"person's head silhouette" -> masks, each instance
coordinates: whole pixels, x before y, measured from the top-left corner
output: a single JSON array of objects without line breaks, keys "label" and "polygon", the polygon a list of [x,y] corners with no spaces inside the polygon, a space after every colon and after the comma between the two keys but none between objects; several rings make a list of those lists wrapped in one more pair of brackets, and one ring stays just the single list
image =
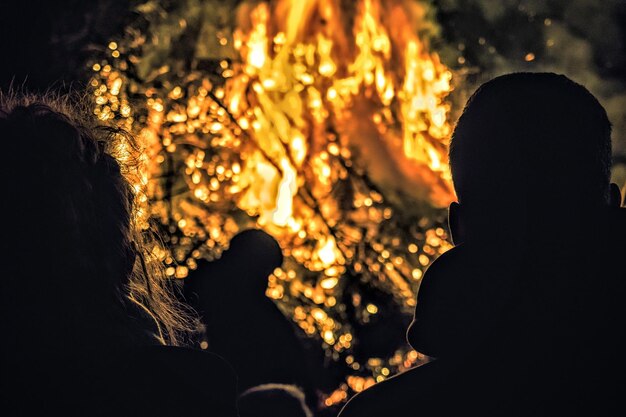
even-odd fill
[{"label": "person's head silhouette", "polygon": [[261,300],[266,301],[267,278],[276,268],[281,266],[283,262],[283,254],[278,242],[269,234],[259,229],[246,229],[236,234],[232,239],[228,248],[219,261],[232,271],[235,281],[228,281],[223,284],[235,285],[237,292],[242,295]]},{"label": "person's head silhouette", "polygon": [[[420,287],[414,321],[407,334],[411,345],[422,353],[437,357],[464,355],[473,346],[485,340],[486,334],[499,325],[503,312],[516,308],[530,317],[545,310],[582,312],[582,307],[573,307],[587,281],[582,277],[583,263],[573,267],[572,254],[588,241],[603,219],[602,210],[620,205],[620,188],[610,183],[611,127],[604,108],[588,90],[564,76],[550,73],[515,73],[498,77],[482,85],[469,100],[454,130],[450,150],[450,161],[454,185],[459,201],[450,205],[449,224],[454,243],[464,247],[445,254],[429,268]],[[527,329],[540,327],[519,325]]]},{"label": "person's head silhouette", "polygon": [[[3,198],[3,213],[7,218],[2,252],[6,275],[2,282],[2,333],[12,335],[10,350],[25,355],[44,352],[48,355],[94,349],[122,349],[144,344],[177,343],[177,336],[191,329],[193,320],[187,318],[180,305],[169,291],[165,276],[158,273],[158,262],[151,262],[152,236],[134,223],[134,192],[122,169],[130,169],[130,164],[122,167],[111,154],[118,145],[125,144],[128,155],[132,154],[133,139],[123,131],[99,125],[94,116],[66,98],[42,97],[15,94],[0,97],[0,141],[3,151],[1,185],[8,198]],[[154,337],[161,328],[161,341]]]},{"label": "person's head silhouette", "polygon": [[482,85],[469,100],[454,130],[450,148],[450,160],[455,190],[459,201],[450,206],[450,225],[455,243],[470,240],[492,239],[505,236],[509,239],[522,233],[532,232],[548,226],[555,229],[594,208],[619,203],[619,188],[609,185],[611,150],[611,126],[604,109],[588,90],[564,76],[551,73],[514,73],[498,77]]}]

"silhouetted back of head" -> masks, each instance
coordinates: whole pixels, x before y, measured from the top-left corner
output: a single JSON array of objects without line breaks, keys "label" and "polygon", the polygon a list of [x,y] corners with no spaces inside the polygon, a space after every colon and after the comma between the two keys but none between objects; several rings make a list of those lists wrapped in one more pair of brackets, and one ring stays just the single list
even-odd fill
[{"label": "silhouetted back of head", "polygon": [[312,417],[312,413],[305,402],[305,397],[301,390],[296,386],[283,384],[264,384],[249,389],[242,393],[238,400],[239,417]]},{"label": "silhouetted back of head", "polygon": [[573,216],[589,208],[605,205],[608,197],[611,147],[610,138],[611,127],[604,109],[589,91],[564,76],[550,73],[515,73],[498,77],[482,85],[469,100],[453,134],[450,151],[450,160],[456,193],[469,221],[478,227],[493,225],[502,220],[501,215],[523,227],[526,219],[528,225],[553,223],[554,217]]},{"label": "silhouetted back of head", "polygon": [[246,229],[235,235],[232,239],[229,247],[218,262],[226,268],[228,273],[233,276],[230,280],[221,283],[225,285],[234,285],[240,292],[265,299],[265,293],[267,286],[267,278],[276,268],[281,266],[283,259],[282,251],[276,239],[261,229]]},{"label": "silhouetted back of head", "polygon": [[[414,348],[426,354],[440,357],[459,355],[483,342],[508,314],[509,319],[502,328],[518,337],[528,331],[539,331],[540,326],[531,323],[539,316],[546,323],[559,317],[560,329],[565,330],[567,319],[560,320],[559,312],[568,319],[584,309],[575,303],[580,292],[574,289],[589,286],[580,249],[590,240],[591,225],[600,218],[594,210],[609,204],[610,124],[602,106],[586,89],[563,76],[549,73],[517,73],[498,77],[482,85],[469,100],[453,134],[450,156],[453,179],[460,205],[451,206],[450,225],[455,242],[470,241],[463,249],[449,251],[430,266],[420,287],[414,320],[408,335]],[[536,333],[524,341],[540,339]]]},{"label": "silhouetted back of head", "polygon": [[[165,276],[158,273],[159,268],[150,255],[154,236],[134,223],[135,194],[125,174],[131,169],[134,141],[125,131],[100,125],[79,103],[62,97],[42,97],[23,95],[4,96],[0,93],[0,143],[3,153],[1,187],[10,198],[3,199],[3,212],[7,219],[2,252],[5,276],[2,281],[2,331],[10,333],[17,352],[27,348],[37,352],[58,353],[70,349],[117,347],[122,348],[143,344],[158,343],[157,338],[146,333],[162,328],[165,341],[176,343],[177,332],[191,330],[192,324],[168,289]],[[122,166],[113,155],[122,143],[127,146],[128,164]],[[154,322],[138,311],[148,311]]]},{"label": "silhouetted back of head", "polygon": [[[132,192],[123,177],[116,160],[105,152],[103,144],[96,139],[95,133],[73,121],[70,117],[41,102],[12,106],[2,106],[0,116],[0,136],[4,157],[2,164],[2,187],[12,198],[4,203],[4,213],[9,219],[5,256],[11,259],[9,269],[12,280],[3,284],[3,290],[12,293],[15,310],[39,311],[39,328],[47,335],[42,344],[57,338],[67,340],[71,336],[64,331],[81,332],[76,344],[97,334],[88,329],[103,325],[95,307],[114,317],[113,310],[122,308],[120,300],[135,259],[131,243],[131,222]],[[26,315],[16,313],[16,323],[26,319]],[[92,305],[94,309],[83,309],[84,305]]]}]

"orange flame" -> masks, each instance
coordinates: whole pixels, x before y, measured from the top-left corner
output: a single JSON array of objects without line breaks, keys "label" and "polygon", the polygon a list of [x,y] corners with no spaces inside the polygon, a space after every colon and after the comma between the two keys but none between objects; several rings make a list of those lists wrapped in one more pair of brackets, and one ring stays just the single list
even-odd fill
[{"label": "orange flame", "polygon": [[[427,53],[424,43],[412,32],[404,9],[394,2],[392,7],[383,7],[379,0],[364,0],[359,2],[352,35],[329,31],[343,26],[337,4],[330,0],[293,1],[283,0],[270,3],[259,3],[241,17],[241,28],[235,32],[235,45],[243,59],[241,71],[229,81],[225,102],[258,147],[248,158],[242,177],[250,186],[238,205],[247,212],[260,215],[261,223],[299,230],[304,219],[294,217],[293,200],[297,194],[299,181],[303,180],[300,170],[304,161],[313,160],[322,186],[325,176],[330,176],[330,166],[315,152],[326,140],[315,132],[330,117],[343,118],[350,123],[358,123],[358,116],[349,112],[352,102],[367,97],[383,110],[373,115],[374,122],[382,133],[398,123],[401,127],[398,135],[405,157],[415,162],[409,169],[430,177],[440,184],[437,195],[431,195],[436,205],[443,205],[452,199],[446,153],[446,146],[451,127],[447,119],[448,107],[443,100],[450,91],[451,72],[440,62],[436,54]],[[389,11],[403,29],[395,35],[396,45],[381,17],[383,11]],[[329,249],[320,245],[318,258],[329,268],[340,257],[338,250],[333,257],[324,253]],[[393,142],[397,137],[382,135],[384,141]],[[398,62],[403,63],[403,71],[393,71]],[[354,39],[354,44],[346,47],[346,39]]]},{"label": "orange flame", "polygon": [[[451,90],[451,73],[416,33],[414,9],[411,13],[402,0],[357,0],[353,21],[342,14],[341,0],[279,0],[267,2],[243,2],[238,11],[238,28],[233,34],[233,44],[239,60],[220,62],[224,83],[213,84],[201,70],[177,84],[177,79],[158,84],[133,85],[119,66],[93,65],[103,81],[91,80],[96,99],[95,114],[103,120],[117,119],[136,130],[145,147],[144,169],[134,183],[151,198],[136,215],[144,220],[155,216],[177,234],[165,259],[168,275],[183,278],[201,256],[214,257],[237,231],[255,221],[279,240],[288,260],[269,277],[268,297],[295,300],[289,312],[306,334],[319,334],[333,354],[349,350],[353,342],[349,327],[341,323],[341,316],[324,313],[337,304],[347,268],[355,274],[367,273],[391,286],[407,308],[415,306],[415,292],[425,269],[432,259],[449,248],[443,228],[425,230],[426,242],[406,231],[407,241],[396,236],[380,236],[377,226],[392,218],[395,207],[383,193],[391,186],[413,191],[433,205],[441,208],[453,199],[446,149],[450,128],[445,97]],[[376,370],[375,379],[354,378],[327,399],[327,405],[347,398],[344,389],[358,390],[389,375],[386,365],[346,362],[355,370],[364,365]],[[133,113],[128,98],[134,87],[144,95],[141,112]],[[395,369],[406,368],[419,359],[402,352],[393,361]],[[165,186],[162,179],[174,176],[177,187]],[[338,199],[333,193],[337,187],[351,188]],[[152,73],[169,74],[168,61]],[[367,306],[368,314],[376,314],[378,306]],[[240,216],[236,207],[251,217]],[[357,171],[353,165],[368,168]]]}]

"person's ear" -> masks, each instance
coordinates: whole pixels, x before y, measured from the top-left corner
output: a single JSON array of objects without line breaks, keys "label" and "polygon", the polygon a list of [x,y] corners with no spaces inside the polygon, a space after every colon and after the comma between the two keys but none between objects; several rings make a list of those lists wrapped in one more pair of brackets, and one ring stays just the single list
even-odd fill
[{"label": "person's ear", "polygon": [[609,197],[608,202],[610,207],[613,208],[618,208],[621,206],[622,202],[622,197],[621,192],[618,185],[614,183],[611,183],[609,187]]},{"label": "person's ear", "polygon": [[452,242],[455,246],[461,244],[465,239],[465,231],[463,225],[463,220],[462,215],[463,211],[461,205],[457,202],[452,202],[449,207],[448,212],[448,223],[451,235]]}]

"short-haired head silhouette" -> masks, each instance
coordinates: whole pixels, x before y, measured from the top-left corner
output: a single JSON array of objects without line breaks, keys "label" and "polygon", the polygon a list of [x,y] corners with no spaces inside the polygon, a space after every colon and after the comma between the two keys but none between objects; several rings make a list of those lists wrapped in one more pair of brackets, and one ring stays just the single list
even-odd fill
[{"label": "short-haired head silhouette", "polygon": [[232,238],[228,248],[223,254],[223,263],[230,266],[232,272],[237,274],[236,281],[226,281],[215,284],[222,285],[234,286],[241,295],[246,294],[250,297],[266,301],[267,278],[276,268],[281,266],[283,262],[283,254],[278,242],[269,234],[259,229],[252,228],[241,231]]},{"label": "short-haired head silhouette", "polygon": [[455,242],[469,239],[491,238],[495,235],[514,235],[523,230],[527,231],[549,225],[558,227],[558,220],[568,221],[590,209],[619,201],[616,187],[610,187],[611,126],[605,111],[598,101],[587,89],[564,76],[551,73],[514,73],[498,77],[482,85],[469,100],[457,124],[451,141],[450,158],[453,180],[459,203],[453,203],[450,212],[450,224]]},{"label": "short-haired head silhouette", "polygon": [[[537,274],[527,271],[540,265],[554,268],[560,258],[571,256],[573,243],[585,241],[584,235],[594,229],[592,225],[602,217],[599,212],[603,207],[620,206],[619,188],[610,182],[611,127],[604,108],[587,89],[564,76],[551,73],[515,73],[501,76],[485,83],[470,98],[454,130],[450,151],[450,164],[458,201],[450,204],[449,225],[455,245],[465,243],[465,251],[445,255],[429,269],[420,287],[414,321],[409,330],[409,341],[418,351],[436,357],[464,354],[467,343],[480,341],[479,335],[497,315],[515,284],[507,279],[525,270],[525,279]],[[561,284],[555,277],[538,283],[527,302],[529,308],[539,293],[547,294]],[[459,264],[482,273],[465,277]],[[499,278],[489,278],[489,272],[498,271]],[[465,254],[464,262],[459,260],[460,253]]]}]

